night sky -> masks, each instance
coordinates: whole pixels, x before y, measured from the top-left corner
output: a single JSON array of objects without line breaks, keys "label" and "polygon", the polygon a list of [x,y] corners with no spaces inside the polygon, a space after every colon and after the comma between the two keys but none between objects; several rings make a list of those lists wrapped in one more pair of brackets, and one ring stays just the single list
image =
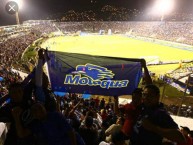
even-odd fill
[{"label": "night sky", "polygon": [[[110,5],[120,7],[124,7],[130,9],[137,9],[143,11],[149,7],[155,0],[92,0],[96,2],[97,3],[91,3],[91,0],[28,0],[23,0],[24,2],[23,7],[19,14],[20,16],[21,21],[32,19],[38,19],[43,18],[41,19],[46,19],[49,15],[57,13],[64,13],[72,9],[78,11],[91,10],[95,10],[100,8],[105,5]],[[6,25],[15,24],[15,16],[10,15],[6,13],[5,8],[6,3],[10,0],[0,0],[0,25]],[[187,12],[192,13],[193,11],[192,6],[193,8],[193,0],[175,0],[177,4],[176,9],[176,11],[183,12]]]}]

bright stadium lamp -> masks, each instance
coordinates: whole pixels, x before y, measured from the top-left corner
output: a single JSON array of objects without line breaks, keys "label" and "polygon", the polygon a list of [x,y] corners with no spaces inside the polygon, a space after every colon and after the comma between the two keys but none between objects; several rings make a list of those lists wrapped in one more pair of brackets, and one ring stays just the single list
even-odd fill
[{"label": "bright stadium lamp", "polygon": [[11,0],[15,2],[16,2],[19,8],[19,10],[21,10],[23,6],[23,0]]},{"label": "bright stadium lamp", "polygon": [[23,0],[6,0],[7,2],[6,6],[5,7],[5,8],[8,13],[12,15],[15,14],[16,20],[16,24],[19,25],[20,24],[19,17],[19,12],[21,9],[23,5]]},{"label": "bright stadium lamp", "polygon": [[155,5],[154,5],[151,13],[154,15],[161,15],[161,19],[163,20],[164,16],[167,14],[171,13],[174,8],[175,2],[174,4],[174,0],[156,0]]}]

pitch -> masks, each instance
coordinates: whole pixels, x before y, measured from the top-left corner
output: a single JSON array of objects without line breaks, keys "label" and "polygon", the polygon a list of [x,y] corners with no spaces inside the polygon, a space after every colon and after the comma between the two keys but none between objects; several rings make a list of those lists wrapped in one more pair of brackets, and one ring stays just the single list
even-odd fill
[{"label": "pitch", "polygon": [[[41,46],[44,48],[48,47],[49,50],[65,52],[76,53],[95,55],[104,56],[120,57],[127,58],[145,58],[147,62],[156,60],[157,59],[164,62],[167,61],[171,61],[192,60],[193,58],[193,49],[190,51],[182,49],[166,46],[153,43],[140,40],[133,39],[125,36],[115,35],[88,35],[84,36],[61,36],[50,38],[44,42]],[[170,65],[166,66],[162,66],[162,67],[167,68],[163,70],[166,72],[160,72],[164,73],[179,66],[180,65]],[[161,69],[161,65],[160,67],[159,65],[159,70]]]}]

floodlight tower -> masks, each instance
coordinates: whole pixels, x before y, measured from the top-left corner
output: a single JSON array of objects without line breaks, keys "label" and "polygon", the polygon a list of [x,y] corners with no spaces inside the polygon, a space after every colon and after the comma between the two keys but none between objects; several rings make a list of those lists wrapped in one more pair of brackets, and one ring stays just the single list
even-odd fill
[{"label": "floodlight tower", "polygon": [[23,0],[11,0],[17,3],[18,7],[19,7],[17,12],[15,13],[16,19],[16,24],[19,25],[20,23],[19,16],[19,12],[21,9],[23,5]]},{"label": "floodlight tower", "polygon": [[172,12],[174,8],[174,3],[175,5],[174,1],[176,0],[156,0],[154,5],[152,9],[152,12],[150,12],[154,15],[158,15],[161,16],[161,21],[163,21],[165,16],[166,15]]},{"label": "floodlight tower", "polygon": [[19,16],[19,12],[16,12],[15,16],[16,14],[16,24],[19,25],[20,23]]}]

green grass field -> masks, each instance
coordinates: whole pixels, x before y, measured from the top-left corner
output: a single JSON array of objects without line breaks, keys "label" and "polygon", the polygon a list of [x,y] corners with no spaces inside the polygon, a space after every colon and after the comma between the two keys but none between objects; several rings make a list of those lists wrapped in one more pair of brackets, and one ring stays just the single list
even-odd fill
[{"label": "green grass field", "polygon": [[[153,43],[140,40],[132,39],[127,37],[116,35],[107,36],[105,35],[91,35],[87,36],[64,36],[54,37],[49,39],[42,43],[41,47],[46,48],[47,46],[49,50],[76,53],[95,55],[104,56],[121,57],[126,58],[145,58],[148,63],[152,58],[157,57],[161,61],[172,61],[189,60],[193,59],[193,51],[189,51],[171,47],[160,45]],[[153,72],[157,75],[166,73],[179,67],[179,64],[168,64],[166,65],[154,65],[148,66],[148,69]],[[183,93],[172,87],[168,85],[167,86],[165,91],[165,95],[171,97],[169,98],[174,98],[183,96]],[[161,94],[162,95],[163,86],[160,86]]]},{"label": "green grass field", "polygon": [[[192,59],[193,57],[193,51],[189,51],[160,45],[148,42],[140,41],[142,40],[137,40],[122,36],[118,36],[114,35],[110,36],[102,35],[95,35],[90,36],[63,36],[59,37],[51,38],[45,42],[42,46],[43,47],[49,46],[50,50],[67,52],[78,53],[95,55],[108,56],[118,57],[131,58],[137,58],[153,56],[158,56],[160,60],[164,61],[177,60],[183,60]],[[55,42],[55,44],[52,43]]]},{"label": "green grass field", "polygon": [[[104,56],[120,57],[127,58],[145,58],[147,62],[151,61],[155,59],[159,59],[161,61],[173,61],[188,60],[193,59],[193,51],[189,51],[171,47],[167,46],[159,45],[154,43],[133,39],[127,37],[116,35],[109,35],[111,36],[103,35],[88,35],[86,36],[62,36],[51,38],[44,42],[41,46],[44,48],[48,47],[49,49],[50,50],[66,52],[86,54]],[[153,72],[157,73],[158,74],[163,74],[171,70],[177,69],[176,68],[180,65],[176,64],[172,64],[174,65],[168,65],[150,66],[149,69]]]}]

